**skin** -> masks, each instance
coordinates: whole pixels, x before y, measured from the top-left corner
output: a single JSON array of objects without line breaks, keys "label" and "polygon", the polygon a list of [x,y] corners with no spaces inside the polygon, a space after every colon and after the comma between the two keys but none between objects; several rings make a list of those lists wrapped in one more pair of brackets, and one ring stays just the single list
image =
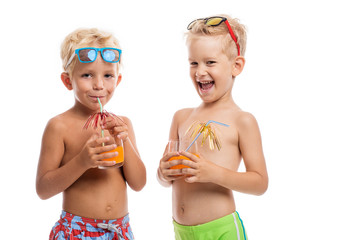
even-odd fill
[{"label": "skin", "polygon": [[[196,108],[183,109],[176,112],[173,118],[169,139],[181,139],[190,125],[196,121],[205,122],[212,120],[228,124],[231,127],[216,126],[217,131],[221,133],[220,139],[222,143],[221,150],[210,150],[207,144],[199,148],[199,157],[185,152],[165,152],[158,169],[158,180],[162,186],[172,186],[172,195],[173,217],[176,222],[185,225],[196,225],[208,222],[230,214],[236,210],[232,190],[248,194],[261,195],[266,191],[268,186],[268,177],[262,147],[260,131],[256,120],[253,115],[240,109],[235,103],[232,97],[232,89],[235,77],[239,75],[243,69],[245,62],[244,58],[240,56],[230,60],[222,51],[219,37],[200,36],[191,40],[188,44],[188,49],[191,79],[199,96],[202,100],[202,104]],[[167,161],[171,156],[184,155],[192,160],[181,160]],[[177,170],[169,168],[178,164],[183,164],[191,167]],[[247,172],[238,172],[238,167],[243,159]],[[213,83],[209,89],[202,88],[200,83]]]},{"label": "skin", "polygon": [[[123,217],[128,213],[127,194],[126,190],[128,184],[134,191],[140,191],[146,183],[146,170],[137,150],[134,131],[130,120],[124,116],[118,119],[108,118],[100,125],[105,131],[105,137],[100,136],[100,128],[96,129],[90,128],[84,131],[83,126],[90,115],[99,111],[99,105],[96,98],[99,97],[103,106],[111,99],[117,86],[121,80],[121,76],[118,72],[117,64],[104,62],[99,56],[94,63],[76,63],[71,78],[67,72],[61,73],[61,78],[66,88],[74,92],[75,100],[74,106],[65,112],[49,120],[44,132],[37,173],[36,184],[37,193],[41,199],[47,199],[59,193],[63,193],[63,209],[70,213],[80,216],[97,219],[114,219]],[[115,163],[101,160],[116,156],[118,153],[102,153],[116,148],[116,144],[122,139],[124,143],[124,167],[102,170],[97,166],[110,166]]]}]

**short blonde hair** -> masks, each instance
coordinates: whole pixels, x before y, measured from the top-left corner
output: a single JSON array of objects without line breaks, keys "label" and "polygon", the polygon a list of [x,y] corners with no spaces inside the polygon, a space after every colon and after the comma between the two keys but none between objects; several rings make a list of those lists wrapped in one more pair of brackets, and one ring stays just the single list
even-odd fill
[{"label": "short blonde hair", "polygon": [[61,45],[61,56],[63,69],[71,75],[75,65],[78,60],[76,56],[66,69],[65,68],[67,63],[72,55],[76,49],[83,47],[90,47],[91,44],[96,44],[102,47],[109,47],[120,48],[119,42],[112,33],[97,29],[98,28],[80,28],[70,33],[64,40]]},{"label": "short blonde hair", "polygon": [[[223,52],[230,58],[228,59],[234,58],[238,55],[237,48],[235,43],[230,34],[227,26],[224,22],[217,26],[210,26],[206,25],[204,19],[200,19],[193,23],[191,28],[185,35],[187,44],[196,37],[201,36],[208,36],[221,37],[223,49]],[[245,55],[247,38],[246,27],[237,19],[224,14],[216,15],[216,16],[228,18],[227,19],[233,31],[238,43],[240,47],[240,55],[243,56]]]}]

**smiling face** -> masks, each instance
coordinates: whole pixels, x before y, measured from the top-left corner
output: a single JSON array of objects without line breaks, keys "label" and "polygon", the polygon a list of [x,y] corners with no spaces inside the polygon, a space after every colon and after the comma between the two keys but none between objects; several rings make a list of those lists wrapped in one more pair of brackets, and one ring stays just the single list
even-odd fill
[{"label": "smiling face", "polygon": [[219,100],[224,100],[231,99],[231,92],[235,76],[233,72],[235,66],[234,61],[231,61],[223,52],[221,44],[221,36],[217,37],[207,36],[199,36],[188,41],[188,52],[190,68],[190,75],[197,91],[203,102],[208,103],[215,102]]},{"label": "smiling face", "polygon": [[[97,98],[99,98],[103,106],[110,100],[114,93],[116,87],[119,83],[121,79],[121,76],[118,72],[118,64],[114,63],[109,63],[104,61],[100,55],[94,62],[90,63],[85,63],[77,62],[73,70],[71,80],[69,76],[69,81],[70,89],[68,85],[67,88],[74,91],[75,101],[75,106],[83,107],[93,112],[95,111],[99,111],[99,104]],[[64,84],[66,85],[66,80],[63,79]]]}]

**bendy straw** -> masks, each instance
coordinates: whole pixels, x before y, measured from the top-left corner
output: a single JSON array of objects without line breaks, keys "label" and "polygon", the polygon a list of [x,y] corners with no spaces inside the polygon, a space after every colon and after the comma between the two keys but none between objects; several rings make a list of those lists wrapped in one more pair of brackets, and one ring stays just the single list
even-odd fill
[{"label": "bendy straw", "polygon": [[[198,133],[194,139],[186,149],[185,151],[187,152],[193,144],[198,138],[205,129],[210,123],[213,123],[221,125],[227,127],[229,127],[229,125],[219,122],[211,120],[209,120],[199,131]],[[218,145],[218,148],[220,151],[219,147]]]},{"label": "bendy straw", "polygon": [[[89,117],[83,127],[83,129],[87,129],[90,127],[94,127],[92,128],[96,129],[104,123],[106,118],[111,118],[117,121],[120,121],[125,124],[123,120],[121,118],[114,114],[106,111],[103,107],[99,98],[97,98],[98,102],[100,106],[100,112],[97,112],[89,116]],[[103,138],[104,136],[104,131],[102,128],[101,135]]]},{"label": "bendy straw", "polygon": [[[99,98],[97,98],[98,102],[100,106],[100,113],[103,114],[103,108],[101,102]],[[101,136],[103,139],[104,135],[104,131],[102,128],[101,132]],[[103,146],[106,144],[102,143]]]},{"label": "bendy straw", "polygon": [[100,106],[100,113],[103,113],[103,109],[100,99],[97,97],[98,102]]},{"label": "bendy straw", "polygon": [[124,122],[121,118],[114,114],[110,112],[108,112],[104,109],[102,109],[102,107],[101,103],[98,98],[98,100],[100,105],[100,108],[101,112],[97,112],[89,116],[89,117],[83,127],[83,129],[88,129],[88,127],[93,127],[95,130],[99,125],[99,124],[103,123],[105,119],[109,117],[113,119],[116,119],[122,122]]}]

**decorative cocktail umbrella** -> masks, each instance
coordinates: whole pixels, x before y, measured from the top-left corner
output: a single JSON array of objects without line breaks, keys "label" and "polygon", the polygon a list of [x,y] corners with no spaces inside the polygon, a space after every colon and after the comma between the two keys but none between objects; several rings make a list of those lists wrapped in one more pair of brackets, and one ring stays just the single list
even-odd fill
[{"label": "decorative cocktail umbrella", "polygon": [[213,123],[228,127],[229,127],[229,125],[219,122],[211,120],[207,121],[209,122],[203,123],[197,121],[195,122],[187,129],[186,134],[190,132],[191,130],[190,136],[193,140],[186,150],[184,151],[188,151],[194,142],[198,139],[201,134],[203,135],[201,143],[201,147],[205,143],[207,138],[209,141],[209,147],[212,151],[216,146],[219,151],[221,148],[221,144],[220,140],[217,135],[214,127],[212,127],[211,123]]},{"label": "decorative cocktail umbrella", "polygon": [[[100,123],[103,123],[106,118],[110,117],[114,119],[118,119],[121,121],[122,121],[119,117],[112,113],[108,112],[105,109],[104,111],[101,102],[99,98],[97,98],[98,102],[100,106],[100,112],[95,113],[90,116],[87,120],[83,127],[85,129],[86,129],[90,126],[96,129]],[[102,128],[101,132],[101,136],[104,137],[104,131]]]}]

